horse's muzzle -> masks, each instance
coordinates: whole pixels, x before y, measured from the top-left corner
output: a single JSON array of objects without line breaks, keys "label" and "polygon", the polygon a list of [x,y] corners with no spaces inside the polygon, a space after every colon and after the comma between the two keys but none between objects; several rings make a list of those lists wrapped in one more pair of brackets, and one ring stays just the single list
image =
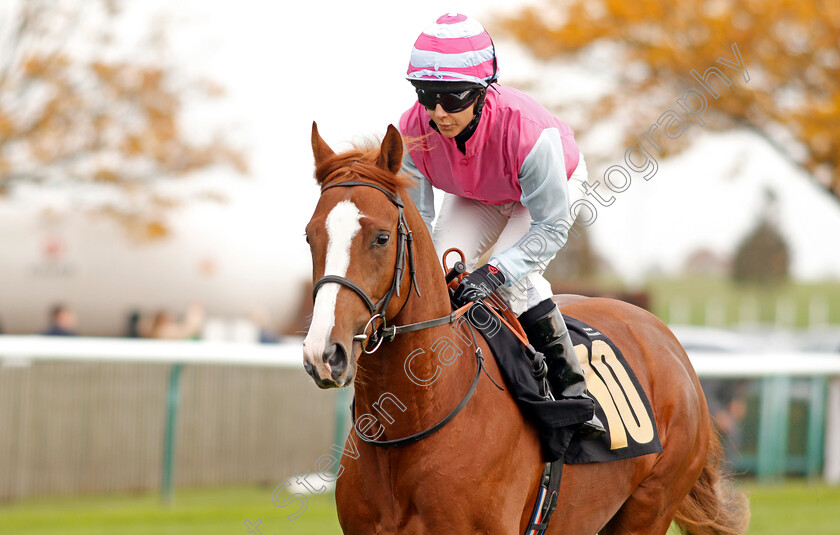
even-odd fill
[{"label": "horse's muzzle", "polygon": [[347,353],[342,344],[332,344],[326,348],[322,356],[323,362],[329,366],[333,380],[338,384],[348,367],[348,358]]},{"label": "horse's muzzle", "polygon": [[[324,389],[329,388],[342,387],[349,383],[352,378],[348,372],[349,364],[349,360],[347,352],[342,344],[338,343],[333,343],[326,347],[321,355],[321,359],[325,366],[313,365],[308,359],[304,358],[304,369],[314,380],[317,386]],[[322,376],[322,372],[328,372],[329,376]]]}]

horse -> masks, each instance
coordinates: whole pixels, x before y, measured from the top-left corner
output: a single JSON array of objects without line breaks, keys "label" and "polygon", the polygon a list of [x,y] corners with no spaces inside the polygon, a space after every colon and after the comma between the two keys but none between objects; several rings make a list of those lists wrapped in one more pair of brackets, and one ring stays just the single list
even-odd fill
[{"label": "horse", "polygon": [[[344,534],[360,534],[523,533],[528,525],[545,465],[534,426],[526,420],[502,383],[496,359],[470,356],[492,354],[485,341],[452,328],[453,317],[446,278],[423,220],[406,193],[412,181],[400,175],[404,142],[394,125],[389,125],[381,144],[336,154],[322,138],[314,122],[311,136],[316,178],[322,192],[305,232],[313,262],[314,312],[303,346],[304,368],[320,388],[355,386],[352,427],[337,472],[335,495],[338,519]],[[619,534],[664,535],[674,519],[690,535],[744,533],[749,515],[744,495],[733,489],[722,471],[722,449],[712,425],[701,386],[682,346],[663,323],[644,309],[614,299],[562,296],[555,298],[563,311],[603,332],[620,348],[650,400],[663,452],[603,463],[565,465],[557,508],[545,533],[570,535]]]}]

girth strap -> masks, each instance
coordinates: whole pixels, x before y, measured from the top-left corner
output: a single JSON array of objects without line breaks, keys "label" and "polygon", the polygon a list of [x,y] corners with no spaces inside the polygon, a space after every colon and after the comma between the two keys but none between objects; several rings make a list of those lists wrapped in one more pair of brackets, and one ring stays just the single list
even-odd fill
[{"label": "girth strap", "polygon": [[550,519],[557,506],[559,492],[562,476],[564,461],[562,458],[550,463],[546,463],[540,482],[540,489],[531,519],[525,531],[525,535],[543,535],[549,524]]}]

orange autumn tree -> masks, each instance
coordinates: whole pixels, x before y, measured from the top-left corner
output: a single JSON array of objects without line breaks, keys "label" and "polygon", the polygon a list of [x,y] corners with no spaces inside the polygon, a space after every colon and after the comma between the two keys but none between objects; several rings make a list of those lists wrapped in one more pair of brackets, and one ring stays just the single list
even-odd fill
[{"label": "orange autumn tree", "polygon": [[[7,2],[0,9],[0,199],[24,185],[58,189],[80,209],[105,213],[122,223],[138,237],[153,238],[167,235],[166,214],[184,199],[162,192],[159,186],[217,165],[229,165],[238,172],[245,172],[244,158],[223,137],[211,135],[199,143],[186,134],[181,118],[185,100],[217,97],[220,91],[213,83],[185,79],[174,65],[168,64],[165,36],[160,29],[148,35],[139,47],[127,49],[116,29],[127,27],[118,2],[105,0],[98,2],[73,1],[60,3],[47,0],[20,0]],[[212,198],[214,194],[205,192],[199,196]]]},{"label": "orange autumn tree", "polygon": [[[587,109],[587,119],[594,122],[607,116],[618,116],[628,145],[649,127],[688,87],[702,90],[708,104],[702,116],[705,128],[720,129],[738,127],[751,129],[769,141],[780,153],[809,172],[824,187],[840,200],[840,3],[835,0],[685,0],[677,2],[670,0],[547,0],[538,7],[527,7],[496,21],[496,30],[512,35],[539,58],[570,60],[586,66],[594,50],[609,51],[616,89]],[[719,60],[736,61],[734,47],[740,52],[747,72],[742,76],[735,70],[726,68]],[[715,66],[729,82],[708,70]]]}]

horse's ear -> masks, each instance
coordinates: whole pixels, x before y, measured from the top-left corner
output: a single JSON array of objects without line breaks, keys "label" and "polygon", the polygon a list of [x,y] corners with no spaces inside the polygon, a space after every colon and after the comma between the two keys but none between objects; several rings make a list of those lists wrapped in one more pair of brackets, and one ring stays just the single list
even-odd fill
[{"label": "horse's ear", "polygon": [[377,160],[377,166],[387,170],[395,174],[399,172],[401,168],[403,151],[403,146],[402,139],[397,129],[390,123],[382,143],[379,156]]},{"label": "horse's ear", "polygon": [[319,135],[316,122],[313,120],[311,142],[316,166],[325,159],[335,154],[334,152]]}]

